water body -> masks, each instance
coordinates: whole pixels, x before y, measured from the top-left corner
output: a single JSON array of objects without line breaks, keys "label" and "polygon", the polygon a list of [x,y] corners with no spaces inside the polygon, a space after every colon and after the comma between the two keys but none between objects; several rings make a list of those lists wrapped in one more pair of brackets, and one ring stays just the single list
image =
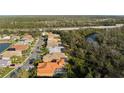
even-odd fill
[{"label": "water body", "polygon": [[92,44],[93,47],[98,48],[99,48],[99,45],[97,41],[96,40],[97,34],[99,33],[93,33],[87,36],[86,37],[86,41],[91,44]]},{"label": "water body", "polygon": [[91,34],[87,36],[86,35],[86,40],[89,42],[96,42],[96,39],[97,33],[93,33]]},{"label": "water body", "polygon": [[10,43],[0,43],[0,54],[2,52],[10,46]]}]

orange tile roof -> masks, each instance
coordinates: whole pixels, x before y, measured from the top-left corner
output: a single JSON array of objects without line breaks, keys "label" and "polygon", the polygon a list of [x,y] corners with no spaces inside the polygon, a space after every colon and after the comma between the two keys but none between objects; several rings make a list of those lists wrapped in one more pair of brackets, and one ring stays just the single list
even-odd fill
[{"label": "orange tile roof", "polygon": [[23,45],[19,44],[21,45],[16,44],[12,46],[12,48],[16,48],[14,49],[21,51],[27,50],[29,46],[27,45]]},{"label": "orange tile roof", "polygon": [[59,64],[60,68],[61,67],[65,64],[65,60],[63,59],[61,59],[58,64]]},{"label": "orange tile roof", "polygon": [[27,34],[22,37],[28,39],[29,39],[29,40],[34,38],[30,35]]},{"label": "orange tile roof", "polygon": [[59,68],[62,68],[64,64],[64,59],[62,59],[58,62],[49,62],[39,63],[38,65],[37,72],[37,76],[50,76],[50,77],[54,75],[55,70]]}]

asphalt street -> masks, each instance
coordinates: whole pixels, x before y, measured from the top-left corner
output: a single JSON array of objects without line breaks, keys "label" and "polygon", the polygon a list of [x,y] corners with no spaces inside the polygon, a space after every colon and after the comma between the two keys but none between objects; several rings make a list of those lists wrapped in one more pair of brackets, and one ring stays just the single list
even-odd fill
[{"label": "asphalt street", "polygon": [[32,50],[32,51],[29,56],[25,61],[23,65],[19,67],[8,75],[7,77],[14,78],[16,78],[18,76],[19,72],[21,69],[28,70],[30,70],[28,69],[35,67],[31,64],[34,62],[36,61],[34,60],[40,59],[40,55],[39,52],[41,51],[40,48],[43,44],[43,39],[41,35],[38,40]]}]

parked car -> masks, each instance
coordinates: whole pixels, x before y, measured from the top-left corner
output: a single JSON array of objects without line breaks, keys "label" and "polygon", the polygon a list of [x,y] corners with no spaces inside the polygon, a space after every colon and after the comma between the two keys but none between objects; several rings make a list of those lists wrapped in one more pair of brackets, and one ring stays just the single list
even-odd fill
[{"label": "parked car", "polygon": [[29,62],[29,64],[31,64],[36,60],[34,59],[30,59]]},{"label": "parked car", "polygon": [[15,64],[10,64],[10,66],[15,66]]}]

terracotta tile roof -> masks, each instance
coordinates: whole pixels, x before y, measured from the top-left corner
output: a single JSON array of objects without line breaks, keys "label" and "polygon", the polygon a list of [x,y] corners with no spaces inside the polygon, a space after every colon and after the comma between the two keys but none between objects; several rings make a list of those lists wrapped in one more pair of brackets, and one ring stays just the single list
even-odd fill
[{"label": "terracotta tile roof", "polygon": [[[37,70],[37,75],[40,76],[53,76],[55,68],[57,65],[54,63],[50,64],[52,63],[40,63]],[[53,69],[53,67],[54,67],[54,68]]]},{"label": "terracotta tile roof", "polygon": [[54,75],[55,70],[59,68],[62,68],[65,62],[64,63],[64,59],[62,59],[58,62],[51,62],[39,63],[38,65],[37,72],[37,76],[50,76],[50,77]]},{"label": "terracotta tile roof", "polygon": [[59,64],[59,67],[63,67],[64,63],[65,65],[65,60],[63,59],[61,59],[58,64]]},{"label": "terracotta tile roof", "polygon": [[23,51],[28,49],[30,47],[27,45],[21,45],[23,44],[18,45],[20,44],[16,44],[11,47],[17,49],[15,50]]},{"label": "terracotta tile roof", "polygon": [[66,58],[65,54],[60,52],[54,52],[56,53],[45,54],[47,55],[43,56],[43,62],[51,62],[53,60],[59,60],[63,58]]},{"label": "terracotta tile roof", "polygon": [[34,38],[30,35],[28,34],[27,34],[22,37],[25,39],[29,39],[30,40]]}]

